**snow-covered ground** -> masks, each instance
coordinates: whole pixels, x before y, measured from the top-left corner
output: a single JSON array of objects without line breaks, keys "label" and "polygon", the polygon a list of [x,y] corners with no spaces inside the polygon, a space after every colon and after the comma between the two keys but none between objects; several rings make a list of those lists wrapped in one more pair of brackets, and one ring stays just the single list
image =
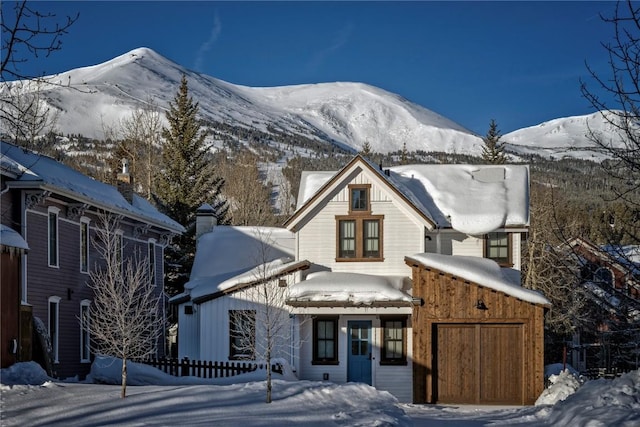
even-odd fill
[{"label": "snow-covered ground", "polygon": [[274,380],[273,404],[265,404],[265,382],[261,371],[221,380],[188,377],[176,378],[144,365],[129,364],[129,377],[131,386],[127,387],[127,397],[120,400],[119,361],[99,359],[93,366],[87,381],[52,381],[35,362],[20,363],[0,372],[1,386],[0,426],[98,426],[109,425],[132,426],[266,426],[457,426],[513,425],[524,426],[556,425],[569,426],[619,426],[628,427],[640,425],[640,371],[635,371],[613,380],[604,379],[582,382],[567,371],[550,376],[551,386],[543,393],[534,407],[511,407],[453,406],[399,404],[393,396],[364,384],[352,383],[338,385],[327,382],[298,381],[287,371]]}]

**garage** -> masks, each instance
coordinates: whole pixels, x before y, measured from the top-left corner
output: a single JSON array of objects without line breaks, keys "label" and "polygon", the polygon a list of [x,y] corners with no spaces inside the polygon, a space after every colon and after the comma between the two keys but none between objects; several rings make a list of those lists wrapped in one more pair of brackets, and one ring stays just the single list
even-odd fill
[{"label": "garage", "polygon": [[412,296],[418,304],[414,305],[412,314],[413,334],[413,403],[481,404],[492,405],[496,404],[525,405],[534,404],[544,387],[544,314],[550,305],[547,299],[538,292],[522,288],[513,278],[519,276],[512,271],[506,273],[491,260],[477,258],[465,265],[465,257],[428,254],[406,258],[405,262],[412,268]]},{"label": "garage", "polygon": [[434,341],[436,358],[434,362],[435,372],[434,398],[437,403],[502,404],[510,404],[522,402],[522,376],[524,336],[522,324],[470,324],[437,324]]}]

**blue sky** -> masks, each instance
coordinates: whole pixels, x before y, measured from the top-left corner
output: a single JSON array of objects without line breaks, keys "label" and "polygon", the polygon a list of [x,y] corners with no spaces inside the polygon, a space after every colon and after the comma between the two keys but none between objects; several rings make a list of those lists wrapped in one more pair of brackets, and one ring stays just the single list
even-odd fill
[{"label": "blue sky", "polygon": [[[579,78],[588,78],[585,61],[605,75],[608,71],[606,54],[600,43],[611,40],[614,29],[599,18],[599,13],[611,15],[616,4],[612,2],[341,2],[318,2],[296,1],[281,2],[143,1],[33,2],[34,9],[54,12],[59,17],[80,13],[79,19],[63,38],[63,48],[49,57],[27,62],[21,70],[35,75],[50,74],[103,62],[138,47],[147,47],[188,68],[236,84],[251,86],[272,86],[341,81],[365,82],[401,95],[484,136],[492,117],[504,133],[560,117],[587,114],[594,111],[580,93]],[[3,10],[10,5],[2,2]]]}]

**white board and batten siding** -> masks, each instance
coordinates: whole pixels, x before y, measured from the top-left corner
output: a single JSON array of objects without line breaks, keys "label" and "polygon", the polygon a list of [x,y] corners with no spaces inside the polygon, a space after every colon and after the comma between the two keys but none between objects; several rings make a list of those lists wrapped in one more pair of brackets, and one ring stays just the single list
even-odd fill
[{"label": "white board and batten siding", "polygon": [[[180,359],[187,357],[192,360],[198,360],[200,356],[200,327],[199,312],[196,306],[190,302],[189,303],[179,305],[178,322],[178,356]],[[186,310],[190,310],[191,314],[186,314]]]},{"label": "white board and batten siding", "polygon": [[[206,301],[196,306],[197,313],[200,319],[200,324],[203,325],[199,332],[199,339],[200,343],[198,359],[208,361],[230,361],[230,319],[229,312],[233,310],[256,310],[259,322],[265,307],[260,302],[252,301],[245,291],[239,291],[212,300]],[[289,359],[291,344],[287,338],[288,343],[281,348],[275,348],[271,356]],[[282,307],[286,312],[283,317],[289,323],[289,310],[283,303],[275,303],[275,307]],[[261,328],[256,328],[256,342],[265,343],[261,334]],[[286,331],[291,329],[287,326]]]},{"label": "white board and batten siding", "polygon": [[297,259],[306,259],[313,260],[315,264],[324,266],[335,272],[345,271],[359,273],[386,275],[410,275],[410,271],[404,262],[404,257],[409,253],[419,253],[424,251],[424,224],[417,221],[415,215],[411,215],[404,207],[395,200],[385,187],[380,185],[374,180],[369,180],[365,173],[360,173],[349,184],[370,184],[371,215],[385,215],[382,224],[383,252],[384,262],[336,262],[337,234],[336,216],[347,215],[349,210],[349,189],[346,185],[314,216],[297,231]]},{"label": "white board and batten siding", "polygon": [[[425,241],[425,252],[432,253],[440,253],[446,255],[484,257],[484,246],[485,242],[483,237],[477,237],[468,235],[452,230],[427,232],[428,237]],[[511,232],[507,229],[511,236],[511,249],[513,268],[519,270],[521,269],[521,261],[522,240],[520,231]]]},{"label": "white board and batten siding", "polygon": [[[328,373],[328,380],[338,384],[347,382],[348,341],[347,330],[347,322],[351,320],[370,320],[372,324],[372,385],[379,390],[387,391],[394,395],[401,402],[412,402],[413,381],[412,372],[412,340],[411,317],[408,318],[406,331],[407,343],[407,365],[393,366],[380,364],[381,357],[382,331],[379,316],[374,314],[356,314],[352,315],[340,315],[338,325],[338,365],[316,365],[312,364],[313,356],[313,346],[311,340],[313,324],[310,318],[301,322],[301,336],[306,336],[310,340],[301,346],[300,351],[298,374],[299,378],[314,381],[322,381]],[[302,320],[305,316],[299,316]]]}]

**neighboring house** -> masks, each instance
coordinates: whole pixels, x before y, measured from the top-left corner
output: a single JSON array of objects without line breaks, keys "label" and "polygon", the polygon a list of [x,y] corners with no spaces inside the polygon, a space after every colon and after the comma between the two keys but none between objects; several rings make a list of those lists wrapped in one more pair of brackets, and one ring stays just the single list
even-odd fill
[{"label": "neighboring house", "polygon": [[602,321],[595,330],[578,331],[574,336],[571,348],[572,364],[577,370],[584,371],[590,368],[614,368],[626,369],[637,368],[637,350],[640,345],[640,274],[640,247],[632,245],[622,246],[596,245],[584,238],[574,238],[568,244],[581,265],[580,274],[581,283],[590,298],[600,310]]},{"label": "neighboring house", "polygon": [[[8,143],[2,142],[0,162],[1,174],[2,257],[3,362],[37,360],[52,374],[60,378],[87,375],[92,357],[89,346],[91,335],[83,329],[80,321],[89,310],[93,295],[87,284],[90,272],[100,260],[93,242],[96,227],[100,226],[99,213],[104,212],[120,217],[118,225],[121,236],[122,259],[125,260],[136,251],[149,259],[159,296],[163,291],[163,249],[173,235],[184,232],[182,226],[159,212],[144,199],[134,194],[130,178],[125,167],[118,177],[120,190],[86,176],[48,157],[35,154]],[[10,342],[11,359],[5,359],[5,342]],[[164,343],[159,343],[158,353],[164,354]],[[5,330],[5,315],[12,319]],[[5,262],[12,266],[5,272]],[[4,301],[4,295],[10,295],[10,300]]]},{"label": "neighboring house", "polygon": [[[285,248],[280,255],[252,262],[247,257],[253,247],[222,238],[240,232],[248,234],[251,228],[215,227],[215,222],[202,219],[193,271],[184,293],[171,300],[180,305],[179,332],[179,356],[205,360],[234,360],[233,311],[247,288],[260,282],[246,279],[259,266],[270,261],[269,276],[262,279],[278,281],[287,287],[286,303],[293,338],[281,352],[286,354],[299,378],[338,382],[361,381],[392,393],[404,402],[497,403],[532,404],[543,389],[543,312],[549,302],[539,293],[521,288],[519,275],[522,235],[528,231],[529,170],[527,166],[427,165],[401,166],[383,169],[357,155],[339,172],[306,172],[302,174],[297,211],[286,221],[284,229],[273,229],[268,232],[278,236],[270,245]],[[503,387],[512,379],[500,374],[507,364],[511,372],[519,372],[518,384],[495,396],[476,392],[472,397],[442,393],[443,359],[452,360],[458,350],[473,352],[456,366],[449,362],[447,370],[468,373],[480,386]],[[444,327],[434,333],[441,337],[446,326],[470,325],[474,336],[491,337],[481,345],[461,347],[462,329],[447,329],[454,347],[432,336],[431,328]],[[448,289],[437,294],[423,270],[434,269],[448,278]],[[459,312],[453,308],[459,301],[470,301],[474,304]],[[516,357],[510,358],[512,341],[518,345]],[[482,370],[477,369],[477,360],[487,360]],[[436,260],[424,256],[431,253],[441,257]],[[230,262],[244,261],[241,267]],[[495,375],[494,383],[485,378]]]}]

